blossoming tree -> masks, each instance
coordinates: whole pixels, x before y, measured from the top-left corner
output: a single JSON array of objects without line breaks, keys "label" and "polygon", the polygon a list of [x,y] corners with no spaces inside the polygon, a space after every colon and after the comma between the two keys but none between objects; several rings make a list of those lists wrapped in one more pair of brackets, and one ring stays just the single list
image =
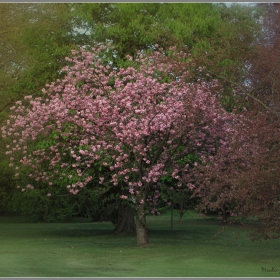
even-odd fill
[{"label": "blossoming tree", "polygon": [[[111,46],[96,46],[90,51],[85,50],[73,51],[73,58],[66,58],[70,65],[64,68],[65,78],[49,84],[43,89],[44,97],[34,98],[27,96],[25,102],[18,102],[11,108],[12,112],[6,126],[2,128],[2,136],[10,138],[12,143],[6,148],[11,157],[10,165],[20,170],[20,165],[31,167],[30,182],[27,186],[19,186],[23,191],[27,188],[33,189],[32,181],[46,181],[50,187],[64,181],[67,189],[75,195],[91,181],[98,179],[101,188],[103,184],[122,189],[121,197],[135,210],[137,241],[139,246],[149,243],[147,233],[145,203],[156,201],[160,194],[160,184],[162,176],[171,176],[174,180],[174,188],[179,188],[184,183],[188,183],[188,188],[193,189],[195,182],[186,182],[187,174],[202,165],[213,166],[217,152],[221,145],[225,151],[228,144],[236,132],[236,128],[243,123],[236,115],[227,113],[220,104],[217,97],[216,81],[193,83],[188,70],[187,55],[182,52],[176,52],[173,48],[171,56],[164,55],[160,50],[145,56],[139,55],[137,59],[128,58],[128,66],[121,69],[113,69],[102,60]],[[105,166],[110,172],[104,174],[96,172],[96,166]],[[187,160],[189,154],[195,154],[198,161],[192,162]],[[44,145],[40,145],[41,139],[52,139]],[[159,214],[155,206],[151,213]]]}]

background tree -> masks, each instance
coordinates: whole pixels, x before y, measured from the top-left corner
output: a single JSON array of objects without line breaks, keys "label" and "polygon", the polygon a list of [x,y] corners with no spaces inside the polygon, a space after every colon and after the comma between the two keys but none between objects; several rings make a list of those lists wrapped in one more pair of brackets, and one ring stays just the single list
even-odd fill
[{"label": "background tree", "polygon": [[[253,229],[252,239],[269,238],[278,238],[280,230],[279,225],[279,166],[279,94],[277,90],[278,70],[278,47],[279,12],[278,14],[279,5],[269,4],[261,4],[260,7],[264,9],[264,13],[262,35],[256,42],[255,52],[249,57],[244,65],[244,76],[239,82],[235,82],[229,78],[224,77],[224,79],[234,90],[236,96],[238,96],[240,107],[246,106],[248,110],[247,114],[255,120],[254,124],[248,129],[247,133],[252,136],[251,145],[254,145],[254,141],[258,140],[258,153],[252,157],[247,152],[243,160],[244,168],[240,169],[238,173],[233,172],[235,166],[240,164],[241,154],[237,162],[233,162],[229,161],[216,175],[208,189],[203,187],[204,192],[201,205],[203,209],[218,211],[224,221],[227,221],[229,216],[241,214],[246,217],[253,216],[259,221],[257,230]],[[247,161],[252,163],[246,167]],[[238,151],[238,146],[234,149]],[[218,160],[215,164],[219,164]]]},{"label": "background tree", "polygon": [[[69,4],[60,4],[22,3],[0,3],[0,10],[1,15],[0,24],[1,28],[0,41],[0,54],[1,58],[0,73],[0,94],[1,98],[0,107],[0,124],[5,121],[9,112],[9,107],[13,105],[15,101],[20,100],[27,94],[33,94],[33,96],[40,96],[42,87],[49,81],[59,76],[59,71],[65,64],[65,58],[76,45],[82,45],[86,37],[74,30],[79,26],[79,21],[74,19],[71,13],[71,8]],[[24,206],[19,197],[14,191],[16,187],[12,173],[8,171],[3,167],[1,170],[0,182],[1,188],[1,205],[2,211],[15,210],[29,213],[31,208]],[[4,148],[7,143],[1,140],[0,151],[0,159],[1,165],[5,165],[7,161]],[[44,194],[37,193],[38,197],[36,199],[35,192],[29,198],[30,204],[33,198],[35,200],[31,203],[38,203],[39,200],[45,201]],[[39,208],[37,207],[32,210],[34,214]],[[21,177],[25,180],[23,172]]]},{"label": "background tree", "polygon": [[91,36],[94,41],[104,43],[109,40],[113,43],[117,51],[116,63],[120,65],[127,55],[135,56],[138,51],[145,51],[157,44],[166,50],[172,45],[188,47],[188,52],[192,52],[192,57],[200,60],[196,65],[206,66],[215,73],[239,81],[244,75],[243,70],[245,62],[252,53],[261,28],[258,20],[262,14],[256,7],[234,4],[229,7],[224,4],[202,3],[89,3],[83,3],[73,7],[83,20],[87,22],[91,29]]},{"label": "background tree", "polygon": [[[207,166],[199,166],[200,174],[187,174],[189,180],[193,180],[194,184],[196,184],[196,188],[194,188],[195,194],[201,197],[200,209],[207,213],[208,211],[217,212],[223,222],[227,222],[230,216],[237,216],[241,214],[248,214],[253,212],[248,207],[248,201],[253,201],[257,190],[256,181],[251,178],[259,176],[260,161],[262,157],[267,156],[267,148],[264,142],[269,139],[265,135],[264,131],[269,132],[268,127],[260,133],[259,129],[263,127],[264,117],[260,114],[256,115],[248,111],[247,115],[249,119],[254,119],[254,122],[245,127],[240,127],[236,137],[240,137],[239,142],[232,138],[229,150],[225,151],[227,155],[225,160],[224,150],[220,148],[218,154],[215,158],[215,162],[211,169],[208,169]],[[247,178],[245,183],[244,178]],[[205,185],[205,180],[208,182]]]},{"label": "background tree", "polygon": [[280,25],[280,18],[279,13],[280,7],[278,3],[273,3],[269,4],[259,4],[265,11],[263,19],[263,37],[258,41],[257,48],[257,54],[248,61],[248,68],[246,77],[247,87],[251,90],[250,95],[257,99],[264,108],[262,109],[273,111],[279,116],[280,97],[279,90],[279,51],[280,43],[279,39]]},{"label": "background tree", "polygon": [[251,212],[257,216],[261,222],[258,229],[252,236],[254,238],[275,238],[279,237],[280,230],[279,223],[279,182],[279,160],[280,156],[279,151],[280,146],[279,123],[280,94],[279,93],[279,46],[279,20],[280,22],[279,12],[280,6],[276,3],[272,4],[258,4],[265,11],[263,19],[263,35],[262,39],[258,41],[257,54],[248,62],[250,62],[246,77],[247,84],[242,89],[251,101],[250,107],[252,111],[262,112],[263,117],[258,129],[258,134],[260,134],[263,140],[263,145],[266,149],[266,153],[262,154],[259,159],[258,164],[255,165],[253,170],[247,175],[247,179],[243,177],[244,185],[249,186],[249,178],[256,184],[252,191],[254,195],[250,202]]}]

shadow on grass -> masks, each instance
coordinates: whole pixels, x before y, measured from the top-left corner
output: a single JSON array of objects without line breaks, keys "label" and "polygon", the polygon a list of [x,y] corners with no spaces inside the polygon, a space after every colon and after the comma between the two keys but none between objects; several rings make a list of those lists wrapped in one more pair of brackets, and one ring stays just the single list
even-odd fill
[{"label": "shadow on grass", "polygon": [[161,238],[167,237],[166,238],[173,236],[172,237],[172,238],[179,239],[186,236],[187,235],[191,236],[194,238],[198,239],[202,236],[200,235],[204,235],[204,232],[202,232],[198,229],[187,229],[183,230],[179,229],[168,230],[160,229],[152,229],[148,231],[149,236],[154,236],[156,237],[161,236]]},{"label": "shadow on grass", "polygon": [[[3,236],[13,238],[57,238],[61,239],[66,238],[92,238],[97,237],[103,244],[106,240],[109,243],[132,244],[133,247],[136,242],[136,234],[113,234],[114,225],[110,222],[90,222],[52,223],[28,223],[27,219],[23,217],[13,216],[0,216],[0,220],[2,233]],[[226,236],[229,229],[235,229],[231,231],[239,231],[241,227],[238,225],[229,225],[221,223],[216,217],[212,216],[203,219],[197,216],[198,215],[189,216],[181,223],[175,220],[173,229],[170,228],[170,217],[166,215],[167,216],[157,217],[157,221],[153,220],[147,220],[148,226],[148,234],[150,242],[153,243],[155,239],[157,244],[178,244],[181,242],[203,242],[215,239],[217,235],[223,235],[224,229]]]}]

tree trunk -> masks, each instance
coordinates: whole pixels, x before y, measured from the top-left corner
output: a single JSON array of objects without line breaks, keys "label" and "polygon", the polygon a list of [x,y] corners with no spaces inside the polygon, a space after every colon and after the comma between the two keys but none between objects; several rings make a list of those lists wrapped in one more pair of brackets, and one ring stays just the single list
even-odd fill
[{"label": "tree trunk", "polygon": [[184,214],[185,213],[181,212],[179,214],[179,223],[181,224],[182,223],[182,219]]},{"label": "tree trunk", "polygon": [[147,230],[146,219],[144,209],[144,204],[141,204],[139,207],[138,211],[137,209],[136,220],[136,227],[137,241],[137,245],[140,246],[146,245],[149,244]]},{"label": "tree trunk", "polygon": [[228,222],[229,214],[227,211],[223,211],[222,216],[222,221],[223,223],[227,223]]},{"label": "tree trunk", "polygon": [[42,218],[44,222],[46,221],[49,214],[49,210],[50,198],[48,197],[46,202],[45,203],[45,207],[44,212]]},{"label": "tree trunk", "polygon": [[128,206],[124,206],[120,201],[118,204],[118,217],[117,224],[114,230],[114,233],[118,234],[119,233],[135,233],[136,231],[135,223],[134,214],[133,210],[129,207]]},{"label": "tree trunk", "polygon": [[180,206],[179,215],[180,218],[179,219],[180,225],[182,222],[182,218],[184,214],[183,204],[184,200],[184,195],[182,195]]},{"label": "tree trunk", "polygon": [[173,202],[171,205],[171,229],[173,229]]}]

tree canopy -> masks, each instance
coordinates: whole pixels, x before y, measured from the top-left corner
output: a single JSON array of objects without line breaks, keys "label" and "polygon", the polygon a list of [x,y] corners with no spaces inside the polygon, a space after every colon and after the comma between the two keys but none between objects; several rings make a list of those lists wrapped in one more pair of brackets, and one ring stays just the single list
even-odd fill
[{"label": "tree canopy", "polygon": [[[66,59],[73,64],[64,68],[65,77],[47,85],[44,98],[38,97],[26,96],[24,102],[19,101],[10,109],[14,112],[7,122],[7,126],[2,128],[3,137],[12,137],[12,144],[7,146],[7,152],[10,156],[10,165],[18,169],[20,164],[31,167],[30,180],[47,182],[50,187],[62,182],[75,195],[95,178],[99,180],[99,184],[111,184],[122,189],[122,199],[127,200],[136,213],[137,244],[142,245],[148,243],[145,215],[145,206],[148,201],[153,201],[152,193],[156,201],[160,194],[161,176],[170,176],[177,181],[175,187],[179,189],[184,182],[192,190],[196,183],[188,176],[194,176],[199,165],[206,166],[208,170],[214,166],[216,155],[221,161],[239,158],[229,145],[239,143],[239,151],[248,148],[246,133],[242,138],[244,145],[238,138],[240,128],[243,134],[247,125],[246,121],[234,114],[228,114],[222,107],[217,97],[217,85],[215,80],[208,82],[189,83],[187,53],[177,52],[173,47],[171,56],[165,56],[161,48],[152,54],[135,59],[128,57],[131,65],[117,70],[102,61],[111,46],[93,47],[91,52],[85,50],[73,51],[73,58]],[[96,165],[108,167],[110,171],[105,177],[99,175],[96,169]],[[209,184],[211,179],[208,175],[204,177],[200,184]],[[197,159],[194,163],[187,158],[188,154],[195,154]],[[20,187],[22,191],[35,188],[32,184]],[[38,145],[29,150],[28,144],[39,140]],[[252,144],[250,152],[257,151]],[[41,142],[46,137],[52,141]],[[152,213],[158,211],[154,206]],[[217,166],[223,168],[223,163]],[[47,196],[53,195],[48,191]]]}]

